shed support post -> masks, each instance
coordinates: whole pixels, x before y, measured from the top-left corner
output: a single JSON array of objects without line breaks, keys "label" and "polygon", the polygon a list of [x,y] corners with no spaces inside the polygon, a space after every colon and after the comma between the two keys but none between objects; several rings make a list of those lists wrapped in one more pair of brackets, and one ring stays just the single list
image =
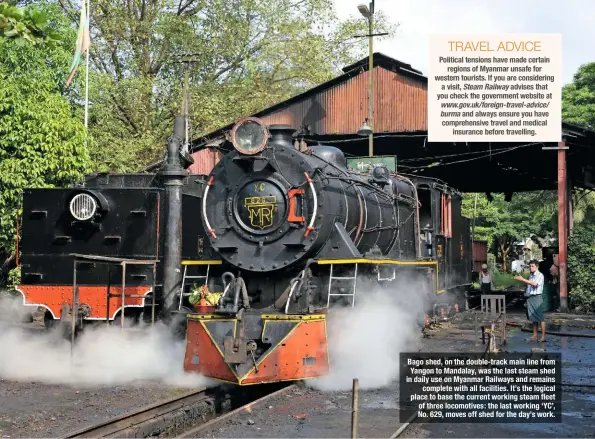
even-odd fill
[{"label": "shed support post", "polygon": [[573,231],[574,225],[574,219],[573,214],[574,216],[573,195],[573,180],[567,179],[568,192],[567,204],[568,208],[567,213],[568,211],[568,229],[567,227],[568,232],[567,237],[569,238]]},{"label": "shed support post", "polygon": [[565,142],[564,140],[558,143],[559,148],[558,151],[558,232],[559,254],[560,310],[560,312],[564,313],[568,312],[567,270],[567,254],[568,210],[568,202],[567,198],[568,194],[567,179],[566,154]]}]

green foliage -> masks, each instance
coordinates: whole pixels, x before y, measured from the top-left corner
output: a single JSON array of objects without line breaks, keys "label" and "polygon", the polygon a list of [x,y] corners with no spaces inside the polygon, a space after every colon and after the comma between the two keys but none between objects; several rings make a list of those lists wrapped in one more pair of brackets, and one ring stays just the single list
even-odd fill
[{"label": "green foliage", "polygon": [[[479,240],[484,240],[488,241],[488,248],[491,247],[494,241],[494,224],[499,216],[498,207],[494,204],[489,202],[487,198],[484,194],[479,194],[469,193],[464,195],[462,205],[462,215],[470,219],[472,225],[474,216],[475,218],[474,239]],[[477,204],[475,202],[477,198]]]},{"label": "green foliage", "polygon": [[513,274],[506,272],[502,272],[496,269],[493,271],[494,279],[494,290],[504,290],[511,287],[518,287],[521,285],[520,282],[515,280]]},{"label": "green foliage", "polygon": [[27,42],[35,44],[56,42],[60,39],[60,35],[51,27],[47,16],[42,10],[29,6],[22,9],[4,2],[0,2],[0,39],[9,38],[15,40],[17,44],[21,45]]},{"label": "green foliage", "polygon": [[462,215],[472,220],[475,212],[475,239],[487,240],[490,247],[497,241],[496,250],[503,263],[505,272],[508,268],[508,258],[512,243],[530,237],[537,237],[542,238],[554,236],[556,230],[557,196],[555,192],[543,191],[544,192],[515,193],[510,202],[505,201],[505,196],[501,194],[494,194],[491,203],[484,194],[477,194],[477,207],[475,211],[475,202],[476,194],[465,194],[462,205]]},{"label": "green foliage", "polygon": [[575,228],[569,240],[568,251],[568,280],[570,288],[570,296],[572,307],[580,306],[583,311],[595,311],[595,266],[592,261],[595,261],[595,223],[591,222],[584,222]]},{"label": "green foliage", "polygon": [[[77,113],[75,106],[62,96],[60,87],[68,73],[69,63],[72,56],[71,43],[66,48],[62,43],[51,47],[35,45],[20,45],[15,40],[5,39],[0,41],[0,136],[0,252],[11,253],[14,247],[16,219],[21,210],[23,188],[48,187],[66,185],[80,179],[89,166],[88,155],[84,149],[85,131],[82,121],[82,115]],[[65,36],[69,36],[67,24],[63,22]]]},{"label": "green foliage", "polygon": [[589,190],[575,190],[573,194],[573,217],[575,224],[580,224],[584,222],[588,222],[595,223],[595,191]]},{"label": "green foliage", "polygon": [[17,287],[21,282],[21,269],[20,265],[9,272],[7,286],[10,292],[11,291],[15,291]]},{"label": "green foliage", "polygon": [[[91,1],[92,54],[93,72],[90,76],[90,132],[96,142],[90,152],[101,170],[135,171],[162,158],[165,140],[171,132],[175,115],[180,113],[183,76],[188,71],[191,96],[190,117],[190,137],[195,138],[294,95],[333,77],[345,66],[366,55],[368,39],[352,38],[355,34],[367,33],[367,21],[360,17],[342,22],[336,17],[333,0],[185,0],[181,2],[166,0],[147,0],[140,3],[108,0]],[[377,32],[395,31],[380,11],[375,17]],[[77,9],[69,0],[60,1],[74,24],[78,20]]]},{"label": "green foliage", "polygon": [[563,87],[562,92],[562,116],[564,121],[585,127],[591,129],[595,129],[595,62],[581,65],[575,74],[572,83]]}]

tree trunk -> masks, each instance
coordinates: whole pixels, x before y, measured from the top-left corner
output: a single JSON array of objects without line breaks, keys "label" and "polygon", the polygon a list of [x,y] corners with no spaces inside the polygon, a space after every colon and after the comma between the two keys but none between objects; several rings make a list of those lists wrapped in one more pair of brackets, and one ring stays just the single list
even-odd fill
[{"label": "tree trunk", "polygon": [[507,246],[507,240],[501,240],[499,243],[500,247],[500,251],[502,256],[502,269],[504,272],[508,272],[508,254],[510,250],[511,246],[509,242]]}]

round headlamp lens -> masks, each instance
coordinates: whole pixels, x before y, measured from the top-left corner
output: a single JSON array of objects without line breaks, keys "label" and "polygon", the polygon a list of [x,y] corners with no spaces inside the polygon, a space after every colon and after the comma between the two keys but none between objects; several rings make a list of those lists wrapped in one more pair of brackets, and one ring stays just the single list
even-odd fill
[{"label": "round headlamp lens", "polygon": [[72,198],[70,205],[70,212],[73,217],[77,220],[82,221],[87,221],[93,218],[97,211],[97,203],[95,199],[90,195],[86,193],[81,193]]},{"label": "round headlamp lens", "polygon": [[247,118],[237,123],[232,130],[232,142],[235,148],[242,154],[253,155],[263,150],[268,139],[268,131],[264,125],[263,122],[255,118]]}]

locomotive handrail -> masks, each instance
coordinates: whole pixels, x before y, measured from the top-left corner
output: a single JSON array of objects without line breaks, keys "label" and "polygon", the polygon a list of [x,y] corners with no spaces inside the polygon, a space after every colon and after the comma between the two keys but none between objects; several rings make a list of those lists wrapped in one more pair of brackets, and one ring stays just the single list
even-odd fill
[{"label": "locomotive handrail", "polygon": [[224,302],[222,302],[228,291],[229,289],[232,284],[231,282],[225,286],[224,289],[224,290],[217,304],[218,307],[220,305]]},{"label": "locomotive handrail", "polygon": [[205,190],[203,198],[202,211],[206,227],[207,227],[207,231],[216,239],[216,236],[214,230],[212,229],[207,216],[207,210],[206,212],[207,202],[207,198],[210,187],[212,185],[214,178],[215,177],[211,176],[208,181]]},{"label": "locomotive handrail", "polygon": [[416,205],[415,208],[416,212],[417,234],[418,232],[417,241],[416,252],[418,258],[421,257],[421,229],[420,225],[419,212],[420,204],[417,189],[414,183],[408,178],[401,175],[395,173],[393,177],[411,184],[415,198]]},{"label": "locomotive handrail", "polygon": [[310,188],[312,192],[313,200],[313,213],[309,224],[303,237],[307,237],[310,232],[314,229],[313,225],[317,214],[318,201],[317,196],[313,182],[313,181],[310,177],[307,172],[304,172],[305,177],[309,184]]},{"label": "locomotive handrail", "polygon": [[290,283],[292,284],[286,303],[285,310],[285,314],[288,314],[288,311],[291,298],[294,291],[297,285],[303,280],[305,272],[305,270],[302,270],[302,274],[300,278],[294,278]]},{"label": "locomotive handrail", "polygon": [[407,261],[403,260],[381,259],[355,258],[357,259],[320,259],[315,262],[319,265],[344,264],[376,264],[380,265],[384,264],[391,265],[410,265],[414,266],[416,265],[423,266],[434,265],[438,265],[438,260],[430,260],[426,261],[420,260],[411,260]]},{"label": "locomotive handrail", "polygon": [[[372,190],[376,191],[380,193],[384,196],[392,200],[394,198],[382,190],[375,186],[364,181],[360,181],[352,178],[350,178],[350,173],[346,170],[339,167],[333,163],[314,153],[310,154],[315,157],[329,165],[333,167],[346,176],[347,177],[343,177],[337,176],[336,177],[330,176],[324,176],[328,179],[333,178],[349,181],[359,185],[365,186]],[[365,175],[352,171],[351,173],[355,174],[364,176]]]}]

